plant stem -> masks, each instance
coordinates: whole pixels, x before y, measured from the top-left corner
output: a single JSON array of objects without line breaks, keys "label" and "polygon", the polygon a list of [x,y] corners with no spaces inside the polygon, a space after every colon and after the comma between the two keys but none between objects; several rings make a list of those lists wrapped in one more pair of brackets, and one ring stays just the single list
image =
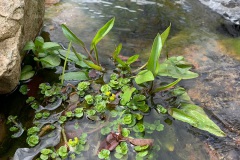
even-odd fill
[{"label": "plant stem", "polygon": [[140,70],[147,66],[148,62],[147,62],[142,66],[140,67],[135,70],[132,71],[132,73],[138,72]]},{"label": "plant stem", "polygon": [[65,144],[67,145],[67,138],[65,132],[64,126],[62,126],[62,130],[61,130],[63,138]]},{"label": "plant stem", "polygon": [[83,48],[86,52],[93,63],[96,64],[96,62],[90,53],[84,45]]},{"label": "plant stem", "polygon": [[69,54],[70,54],[70,50],[72,42],[71,40],[70,43],[69,42],[67,53],[65,59],[62,73],[61,80],[61,84],[63,85],[64,78],[65,70],[68,58]]}]

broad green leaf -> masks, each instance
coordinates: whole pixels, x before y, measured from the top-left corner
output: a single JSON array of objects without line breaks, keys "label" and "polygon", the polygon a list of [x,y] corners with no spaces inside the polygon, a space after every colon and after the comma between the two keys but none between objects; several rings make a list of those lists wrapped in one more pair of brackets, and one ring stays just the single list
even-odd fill
[{"label": "broad green leaf", "polygon": [[27,45],[25,45],[23,50],[35,50],[35,43],[34,45],[33,41],[30,41],[25,44]]},{"label": "broad green leaf", "polygon": [[177,56],[179,57],[172,57],[166,60],[160,65],[158,73],[159,76],[169,76],[174,78],[189,79],[190,79],[198,77],[198,74],[193,72],[189,71],[191,69],[191,65],[186,62],[182,56]]},{"label": "broad green leaf", "polygon": [[44,39],[40,36],[36,37],[36,38],[34,42],[35,46],[38,47],[42,47],[42,46],[44,43]]},{"label": "broad green leaf", "polygon": [[203,109],[196,105],[192,104],[182,104],[180,108],[172,108],[170,109],[170,113],[172,117],[181,121],[188,123],[193,126],[202,130],[208,131],[208,132],[220,137],[224,137],[227,135],[210,119],[209,119],[205,112],[204,113]]},{"label": "broad green leaf", "polygon": [[[68,72],[64,74],[64,80],[80,80],[78,81],[88,80],[88,78],[84,72]],[[60,76],[60,80],[61,78],[63,76]]]},{"label": "broad green leaf", "polygon": [[70,41],[72,41],[72,42],[77,44],[83,47],[85,46],[85,45],[82,40],[79,39],[66,25],[62,24],[61,27],[62,25],[62,30],[65,37]]},{"label": "broad green leaf", "polygon": [[122,44],[120,43],[116,48],[113,54],[113,59],[116,60],[116,59],[120,53],[120,52],[122,48]]},{"label": "broad green leaf", "polygon": [[156,88],[153,92],[154,93],[162,91],[170,88],[174,86],[179,82],[181,81],[181,78],[180,78],[175,81],[167,85]]},{"label": "broad green leaf", "polygon": [[60,45],[54,42],[45,42],[42,47],[43,50],[51,50],[49,49],[54,50],[59,49],[62,47]]},{"label": "broad green leaf", "polygon": [[93,44],[97,45],[98,42],[111,30],[114,24],[115,18],[113,18],[107,22],[103,27],[99,29],[92,41],[91,46],[91,51],[93,48]]},{"label": "broad green leaf", "polygon": [[202,130],[208,131],[209,132],[217,136],[222,137],[226,136],[224,132],[210,119],[209,119],[207,115],[202,108],[196,105],[192,104],[191,100],[184,88],[178,87],[170,91],[170,94],[174,97],[175,101],[172,105],[177,108],[170,108],[169,110],[169,114],[174,118],[184,122],[188,123],[193,126]]},{"label": "broad green leaf", "polygon": [[150,81],[153,81],[154,80],[154,76],[151,71],[147,70],[142,70],[144,71],[140,71],[137,75],[135,79],[136,83],[139,84]]},{"label": "broad green leaf", "polygon": [[157,72],[155,71],[157,71],[157,67],[160,55],[162,48],[162,42],[160,34],[157,34],[157,35],[154,40],[152,47],[150,56],[148,61],[147,68],[150,72],[151,71],[154,76],[156,76]]},{"label": "broad green leaf", "polygon": [[54,54],[51,54],[45,57],[40,59],[39,61],[41,61],[43,68],[52,68],[60,65],[61,60],[60,60],[59,56],[58,56]]},{"label": "broad green leaf", "polygon": [[35,70],[34,72],[32,66],[28,65],[27,65],[25,66],[24,66],[21,72],[20,80],[25,80],[29,79],[33,77],[35,73]]},{"label": "broad green leaf", "polygon": [[168,28],[161,34],[162,46],[164,45],[167,38],[169,34],[171,27],[171,23]]},{"label": "broad green leaf", "polygon": [[133,63],[138,60],[139,56],[140,55],[134,55],[130,57],[129,57],[127,61],[125,62],[129,65]]},{"label": "broad green leaf", "polygon": [[128,103],[130,101],[132,94],[136,89],[137,88],[131,87],[127,87],[124,91],[124,92],[121,97],[121,103],[122,105],[126,105],[126,103]]}]

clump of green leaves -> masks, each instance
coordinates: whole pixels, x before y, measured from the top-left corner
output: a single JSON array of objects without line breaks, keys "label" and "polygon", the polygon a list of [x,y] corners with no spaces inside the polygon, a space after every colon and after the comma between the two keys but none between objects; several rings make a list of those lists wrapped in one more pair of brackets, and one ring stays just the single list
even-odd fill
[{"label": "clump of green leaves", "polygon": [[[58,150],[54,149],[42,149],[39,159],[56,158],[66,159],[68,155],[73,159],[89,148],[87,144],[87,133],[82,133],[80,137],[75,137],[72,139],[66,139],[65,126],[69,120],[79,120],[85,116],[92,121],[99,122],[99,127],[95,130],[100,130],[101,134],[107,137],[105,141],[107,145],[98,150],[98,159],[110,159],[110,150],[115,150],[114,158],[123,159],[128,158],[129,146],[125,141],[131,142],[136,153],[136,159],[146,159],[153,142],[153,139],[134,139],[129,136],[141,137],[145,134],[151,135],[154,132],[159,132],[163,130],[164,126],[157,118],[151,122],[146,122],[144,115],[155,109],[158,114],[168,114],[174,118],[188,123],[200,129],[205,130],[218,136],[226,136],[219,127],[209,119],[201,108],[193,104],[183,88],[174,87],[183,79],[189,79],[197,77],[199,75],[190,71],[191,65],[186,62],[182,56],[168,58],[161,65],[159,62],[161,51],[170,31],[171,25],[161,34],[157,34],[154,40],[148,62],[133,71],[132,64],[138,60],[139,55],[134,55],[123,61],[119,56],[122,48],[121,43],[117,46],[113,54],[114,63],[116,67],[113,71],[109,72],[100,65],[97,45],[102,38],[110,31],[114,24],[115,18],[113,18],[98,30],[91,43],[89,50],[83,41],[76,36],[67,26],[62,25],[63,34],[70,42],[67,50],[61,50],[58,44],[51,42],[44,42],[41,37],[37,37],[34,42],[29,42],[24,49],[31,49],[35,57],[35,61],[44,68],[51,68],[59,65],[60,58],[64,59],[64,65],[61,77],[61,83],[51,85],[47,83],[40,84],[39,88],[43,98],[38,100],[33,97],[29,97],[26,102],[36,111],[35,120],[40,120],[58,124],[62,130],[61,134],[66,146],[62,145]],[[35,126],[28,129],[28,135],[27,142],[32,148],[39,143],[39,136],[43,129]],[[155,93],[164,91],[170,96],[169,100],[162,99],[170,105],[155,103],[152,99]],[[63,110],[48,111],[48,106],[39,111],[40,104],[50,104],[54,103],[56,99],[61,99],[61,103]],[[67,62],[72,62],[81,67],[81,71],[77,72],[65,72]],[[88,57],[76,52],[74,45],[78,45],[84,49]],[[163,76],[173,78],[172,82],[162,83],[159,84],[159,79]],[[63,83],[64,80],[79,80],[77,85],[67,84]],[[53,121],[48,121],[50,115],[55,112],[59,112]],[[96,74],[98,78],[90,79],[90,71]],[[160,150],[160,143],[152,147],[156,150]],[[11,129],[15,133],[19,127],[13,126]],[[80,125],[76,121],[74,128],[79,129]],[[105,119],[108,125],[102,125]],[[171,101],[172,96],[176,99]],[[30,68],[25,70],[31,72]],[[113,144],[108,142],[109,138]]]},{"label": "clump of green leaves", "polygon": [[25,50],[30,50],[33,52],[34,58],[34,59],[37,63],[38,67],[40,67],[40,63],[43,68],[52,68],[60,65],[61,60],[60,59],[56,52],[57,50],[61,49],[61,46],[58,44],[54,42],[44,42],[44,40],[42,37],[38,36],[33,43],[33,41],[28,42],[25,46],[24,49]]}]

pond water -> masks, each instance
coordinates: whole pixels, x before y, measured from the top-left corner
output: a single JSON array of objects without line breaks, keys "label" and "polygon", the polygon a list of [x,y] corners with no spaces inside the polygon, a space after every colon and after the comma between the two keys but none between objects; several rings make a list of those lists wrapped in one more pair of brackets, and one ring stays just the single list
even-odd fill
[{"label": "pond water", "polygon": [[[218,138],[207,133],[194,128],[182,122],[174,121],[171,126],[164,122],[165,117],[160,117],[161,122],[165,124],[165,130],[158,135],[154,135],[155,139],[159,139],[162,145],[159,154],[159,159],[170,160],[201,160],[230,159],[235,160],[240,159],[240,136],[240,121],[239,117],[240,113],[240,37],[239,26],[223,18],[224,12],[210,10],[206,1],[178,0],[130,0],[126,1],[122,0],[62,0],[59,4],[46,7],[46,17],[43,31],[43,35],[50,38],[51,41],[59,42],[66,47],[68,42],[63,36],[60,26],[60,24],[65,24],[71,29],[85,42],[89,45],[97,30],[111,18],[116,17],[115,24],[112,30],[99,44],[100,59],[106,67],[111,67],[110,57],[115,48],[119,43],[123,44],[122,54],[127,57],[135,54],[139,54],[143,63],[148,58],[153,40],[157,33],[162,33],[171,22],[172,26],[170,35],[163,52],[162,57],[166,57],[166,52],[169,55],[184,55],[188,61],[192,63],[195,71],[200,75],[197,79],[184,81],[179,84],[186,88],[193,101],[198,105],[203,107],[208,114],[228,135],[226,138]],[[13,101],[17,101],[19,106],[24,105],[24,101],[20,94],[15,93],[7,98],[3,97],[4,103],[4,112],[6,115],[16,113],[24,113],[25,107],[9,112],[8,106],[16,106]],[[234,11],[228,12],[235,21],[238,18]],[[18,145],[13,145],[16,147],[10,150],[11,144],[7,151],[13,153]],[[210,1],[213,3],[216,5],[219,1]]]}]

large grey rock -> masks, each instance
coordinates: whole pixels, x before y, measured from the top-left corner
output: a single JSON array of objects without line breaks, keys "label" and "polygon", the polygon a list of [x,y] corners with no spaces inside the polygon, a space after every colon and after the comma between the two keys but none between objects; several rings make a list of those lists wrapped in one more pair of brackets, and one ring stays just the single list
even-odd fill
[{"label": "large grey rock", "polygon": [[20,68],[21,58],[20,53],[24,46],[26,42],[34,38],[38,34],[43,22],[44,12],[44,0],[0,0],[0,94],[10,93],[17,85],[19,80],[20,74]]}]

